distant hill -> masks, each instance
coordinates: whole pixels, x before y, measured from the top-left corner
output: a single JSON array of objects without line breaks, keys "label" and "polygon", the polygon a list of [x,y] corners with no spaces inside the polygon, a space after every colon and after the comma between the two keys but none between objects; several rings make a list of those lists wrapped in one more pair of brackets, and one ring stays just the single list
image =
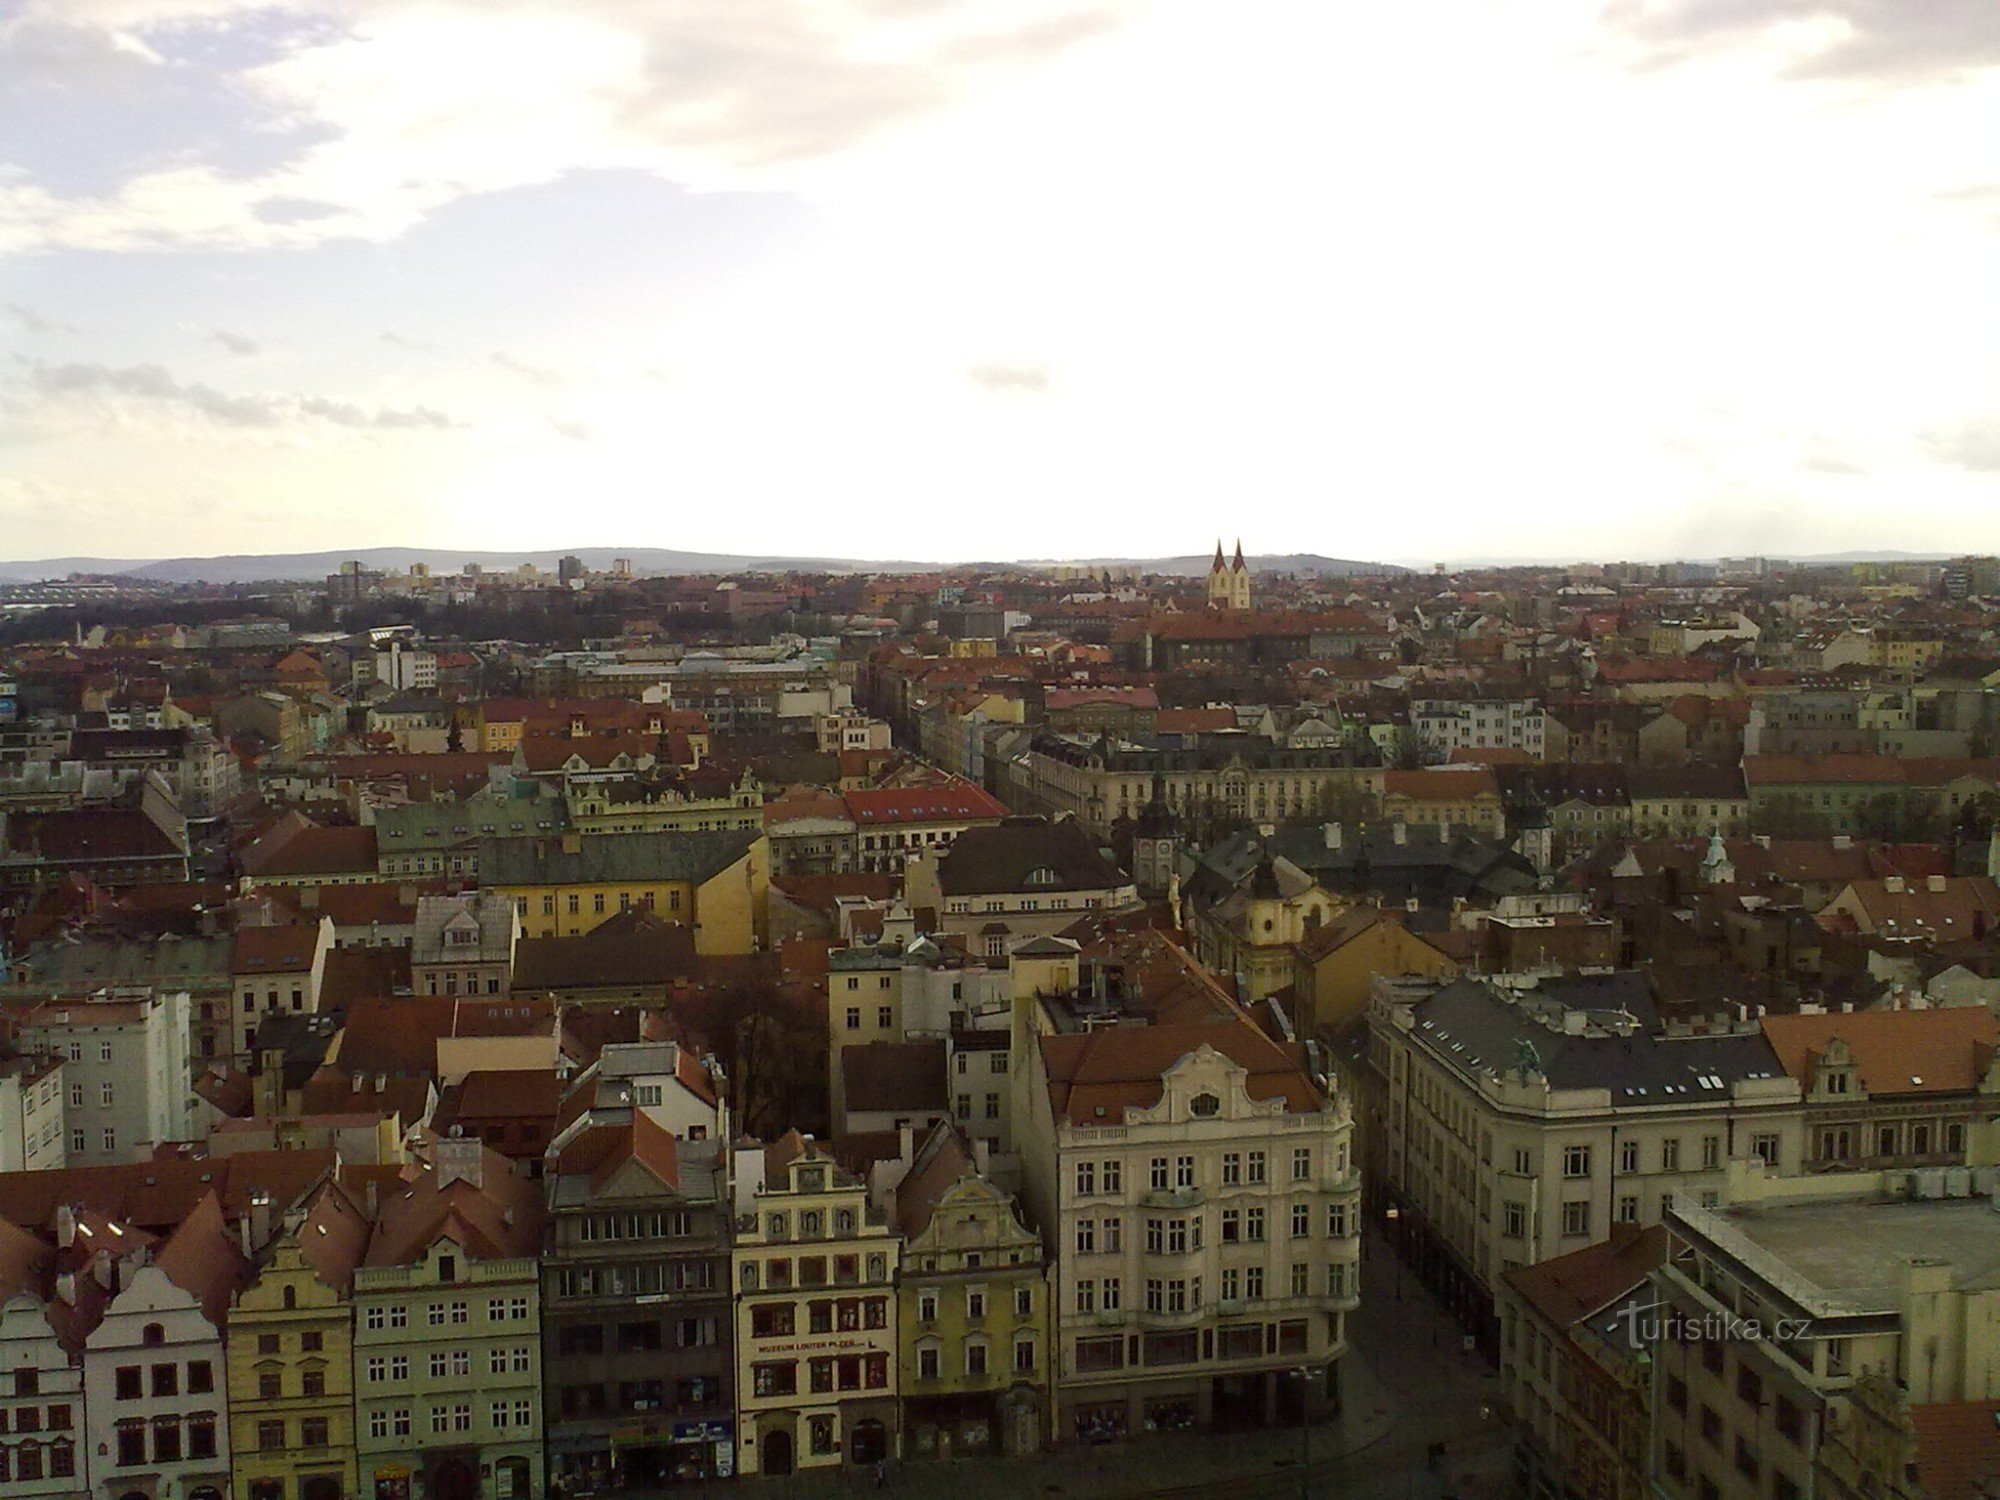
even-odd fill
[{"label": "distant hill", "polygon": [[[494,572],[510,571],[525,563],[553,572],[562,556],[574,555],[594,571],[608,570],[616,559],[626,559],[637,574],[718,574],[752,572],[896,573],[959,567],[1038,572],[1054,563],[955,563],[703,553],[651,548],[581,548],[520,552],[410,548],[367,548],[297,554],[272,554],[145,560],[76,557],[0,563],[0,581],[22,582],[66,577],[73,573],[104,574],[170,584],[318,581],[338,571],[344,561],[359,561],[365,568],[397,574],[421,563],[438,573],[456,573],[468,562]],[[1246,558],[1255,571],[1316,571],[1331,575],[1405,570],[1307,555]],[[1105,559],[1088,561],[1090,567],[1136,567],[1166,575],[1205,575],[1210,556],[1161,559]]]},{"label": "distant hill", "polygon": [[[1342,576],[1410,572],[1400,565],[1331,558],[1316,554],[1246,555],[1244,560],[1253,572],[1316,573],[1325,576]],[[1028,562],[1021,566],[1037,569],[1057,567],[1125,568],[1138,567],[1150,573],[1173,576],[1207,576],[1213,562],[1213,553],[1169,558],[1098,558]]]}]

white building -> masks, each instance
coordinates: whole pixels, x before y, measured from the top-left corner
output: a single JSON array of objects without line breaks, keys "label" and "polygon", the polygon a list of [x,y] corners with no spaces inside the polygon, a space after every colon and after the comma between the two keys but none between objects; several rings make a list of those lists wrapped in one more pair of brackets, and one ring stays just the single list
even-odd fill
[{"label": "white building", "polygon": [[196,1139],[196,1108],[190,1062],[191,999],[187,991],[107,990],[86,998],[50,1001],[28,1013],[16,1034],[21,1050],[54,1054],[63,1059],[65,1163],[71,1166],[98,1165],[144,1159],[161,1143]]},{"label": "white building", "polygon": [[0,1219],[0,1479],[10,1500],[76,1495],[80,1488],[84,1377],[50,1322],[45,1297],[54,1283],[54,1253],[46,1243],[12,1224]]},{"label": "white building", "polygon": [[1533,700],[1481,699],[1421,699],[1411,701],[1409,714],[1411,728],[1420,745],[1449,754],[1466,749],[1519,749],[1535,759],[1541,759],[1547,739],[1544,710]]},{"label": "white building", "polygon": [[157,1249],[144,1233],[89,1216],[66,1215],[58,1225],[58,1254],[86,1257],[76,1277],[91,1277],[108,1297],[83,1349],[83,1378],[89,1479],[93,1498],[115,1500],[136,1491],[164,1500],[222,1500],[230,1484],[223,1327],[232,1297],[247,1277],[247,1264],[224,1224],[219,1199],[211,1192]]},{"label": "white building", "polygon": [[438,680],[438,660],[436,654],[399,641],[394,641],[385,649],[374,654],[375,678],[397,692],[429,692],[435,690]]},{"label": "white building", "polygon": [[52,1054],[0,1058],[0,1172],[58,1168],[67,1164],[62,1060]]}]

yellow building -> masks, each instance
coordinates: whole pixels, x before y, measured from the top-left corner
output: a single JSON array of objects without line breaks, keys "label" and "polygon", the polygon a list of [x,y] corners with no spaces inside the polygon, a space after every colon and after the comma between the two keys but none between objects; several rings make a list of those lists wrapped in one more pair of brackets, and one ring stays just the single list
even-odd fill
[{"label": "yellow building", "polygon": [[226,1348],[233,1500],[340,1500],[357,1494],[352,1373],[352,1276],[367,1248],[370,1226],[365,1214],[343,1185],[329,1180],[310,1209],[281,1228],[255,1278],[238,1295],[228,1323]]},{"label": "yellow building", "polygon": [[1238,997],[1247,1002],[1260,1000],[1293,982],[1293,947],[1337,914],[1341,904],[1291,861],[1265,855],[1232,890],[1213,902],[1185,901],[1186,921],[1196,958],[1214,973],[1234,980]]},{"label": "yellow building", "polygon": [[1048,1439],[1052,1358],[1049,1292],[1041,1241],[1018,1221],[1014,1199],[990,1181],[963,1137],[949,1122],[939,1122],[915,1151],[890,1197],[892,1219],[904,1238],[903,1281],[899,1292],[900,1366],[906,1457],[949,1459],[981,1454],[1016,1456],[1037,1452]]},{"label": "yellow building", "polygon": [[1456,958],[1425,936],[1411,931],[1396,913],[1368,906],[1354,908],[1312,930],[1292,948],[1292,982],[1301,1027],[1335,1030],[1365,1014],[1372,980],[1376,975],[1411,976],[1440,981],[1456,977],[1460,967]]},{"label": "yellow building", "polygon": [[735,1149],[736,1210],[741,1227],[732,1250],[735,1302],[738,1473],[781,1475],[803,1468],[870,1465],[898,1454],[896,1291],[900,1238],[868,1204],[867,1187],[838,1167],[810,1138],[791,1132],[767,1148],[745,1143]]},{"label": "yellow building", "polygon": [[1445,825],[1465,827],[1497,839],[1505,836],[1505,815],[1497,779],[1489,766],[1453,766],[1415,770],[1389,770],[1382,777],[1382,815],[1393,822],[1426,827]]},{"label": "yellow building", "polygon": [[587,837],[572,833],[556,839],[510,837],[481,841],[479,860],[481,888],[501,892],[515,901],[527,937],[580,936],[617,912],[640,907],[691,926],[701,955],[747,954],[757,950],[767,937],[768,843],[759,828],[721,831]]},{"label": "yellow building", "polygon": [[[572,830],[584,835],[758,829],[763,825],[763,792],[756,778],[747,770],[731,785],[725,773],[701,772],[679,782],[655,782],[637,777],[579,781],[568,789],[566,797]],[[721,781],[719,786],[702,785]]]}]

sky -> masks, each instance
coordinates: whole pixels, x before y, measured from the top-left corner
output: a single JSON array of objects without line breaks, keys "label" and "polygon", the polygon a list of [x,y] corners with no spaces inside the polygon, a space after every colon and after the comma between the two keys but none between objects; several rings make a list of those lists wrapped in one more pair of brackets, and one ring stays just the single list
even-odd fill
[{"label": "sky", "polygon": [[2000,551],[2000,7],[1978,0],[1421,0],[1389,5],[1291,0],[300,0],[20,0],[0,12],[0,557],[216,555],[391,545],[491,549],[608,546],[938,560],[1189,554],[1240,535],[1249,551],[1415,562],[1470,556],[1691,557],[1760,553]]}]

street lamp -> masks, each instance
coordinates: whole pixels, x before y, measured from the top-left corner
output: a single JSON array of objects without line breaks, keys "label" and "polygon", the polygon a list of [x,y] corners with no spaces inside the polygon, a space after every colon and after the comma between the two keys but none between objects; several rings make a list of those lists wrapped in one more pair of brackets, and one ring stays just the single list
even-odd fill
[{"label": "street lamp", "polygon": [[1310,1382],[1316,1372],[1309,1366],[1299,1366],[1286,1372],[1300,1381],[1300,1422],[1301,1444],[1299,1475],[1299,1500],[1310,1500],[1310,1437],[1311,1431],[1309,1407]]},{"label": "street lamp", "polygon": [[1400,1214],[1400,1209],[1392,1204],[1385,1211],[1385,1219],[1388,1225],[1391,1252],[1395,1267],[1395,1299],[1400,1302],[1403,1298],[1403,1287],[1402,1278],[1403,1262],[1398,1234]]}]

